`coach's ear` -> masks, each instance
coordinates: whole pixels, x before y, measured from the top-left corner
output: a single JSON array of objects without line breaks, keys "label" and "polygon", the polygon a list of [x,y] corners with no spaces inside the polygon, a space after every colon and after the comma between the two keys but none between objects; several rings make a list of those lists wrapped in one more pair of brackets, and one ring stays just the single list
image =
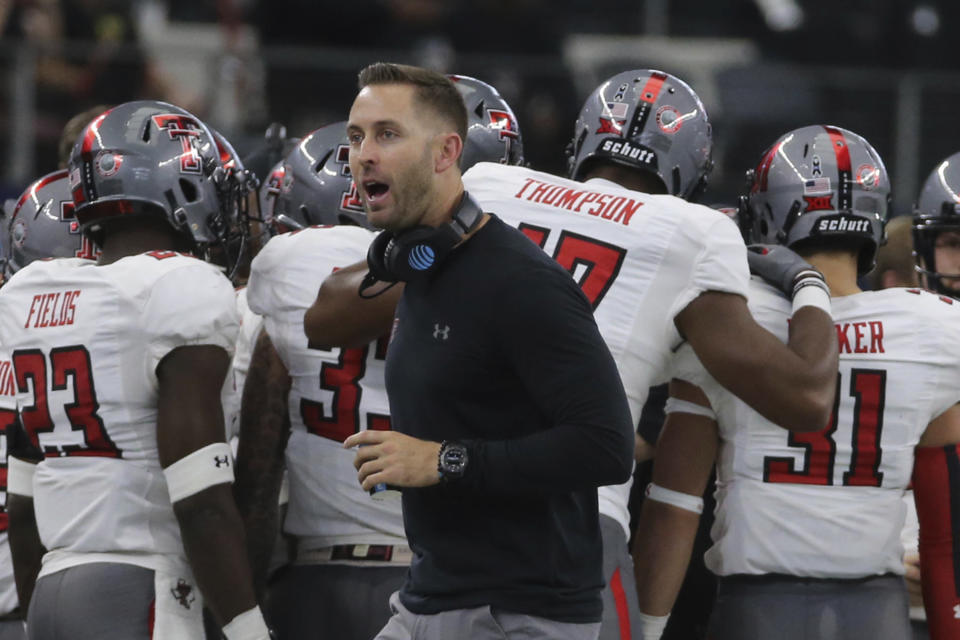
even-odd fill
[{"label": "coach's ear", "polygon": [[438,148],[435,157],[435,173],[442,173],[448,170],[452,167],[457,167],[459,159],[463,150],[463,141],[458,133],[452,132],[438,134]]}]

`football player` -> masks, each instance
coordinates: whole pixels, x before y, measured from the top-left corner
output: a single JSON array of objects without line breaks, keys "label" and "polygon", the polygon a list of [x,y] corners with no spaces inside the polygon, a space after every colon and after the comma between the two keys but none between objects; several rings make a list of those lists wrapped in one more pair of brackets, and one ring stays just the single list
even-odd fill
[{"label": "football player", "polygon": [[131,102],[106,111],[88,124],[74,146],[69,173],[76,218],[84,234],[102,249],[97,261],[70,259],[35,262],[20,270],[0,291],[0,343],[11,355],[21,420],[31,443],[44,456],[37,465],[18,465],[14,483],[32,493],[38,536],[46,551],[32,597],[28,620],[32,639],[203,638],[202,607],[209,606],[228,638],[268,638],[268,631],[254,596],[240,520],[229,487],[233,477],[231,452],[224,439],[224,421],[220,397],[237,331],[237,315],[233,288],[220,269],[187,254],[222,257],[231,272],[229,248],[239,244],[245,227],[230,204],[243,196],[221,165],[213,136],[204,124],[183,109],[160,102]]},{"label": "football player", "polygon": [[[747,277],[746,254],[736,226],[715,210],[692,204],[704,190],[711,163],[711,129],[704,107],[692,89],[678,78],[658,71],[640,70],[621,73],[607,80],[586,100],[576,124],[570,159],[570,180],[563,180],[535,171],[481,165],[464,175],[465,187],[479,202],[521,229],[569,270],[593,304],[598,325],[616,360],[637,423],[650,386],[661,381],[673,351],[685,338],[706,354],[737,391],[771,411],[780,412],[746,386],[756,383],[734,369],[760,365],[741,354],[735,356],[717,346],[724,330],[744,331],[774,357],[772,337],[751,321],[744,302]],[[604,549],[604,616],[601,640],[640,636],[635,586],[629,548],[629,483],[598,489]],[[813,363],[830,364],[826,348],[807,344],[800,352],[810,363],[778,344],[779,348],[809,374],[817,370]],[[795,379],[784,369],[781,384],[811,387],[811,380]]]},{"label": "football player", "polygon": [[[364,429],[390,429],[384,374],[386,337],[352,349],[320,348],[305,339],[302,318],[323,279],[335,270],[363,259],[373,236],[350,173],[345,122],[328,125],[306,136],[274,174],[279,185],[270,214],[278,232],[254,261],[246,296],[251,309],[265,318],[264,330],[256,343],[242,405],[236,494],[247,526],[252,560],[259,581],[265,576],[276,529],[276,494],[284,458],[289,480],[290,501],[282,529],[297,542],[294,564],[278,574],[268,587],[268,618],[280,638],[300,639],[323,630],[345,640],[366,640],[377,634],[390,617],[389,595],[400,588],[412,555],[405,539],[398,495],[388,487],[370,496],[357,484],[352,453],[341,446],[347,437]],[[513,113],[492,87],[472,78],[454,76],[458,88],[474,109],[470,112],[466,162],[506,159],[517,163],[522,157],[521,142]]]},{"label": "football player", "polygon": [[[37,259],[56,257],[95,258],[97,253],[89,239],[83,236],[73,214],[74,209],[66,169],[44,176],[30,184],[18,199],[6,202],[0,224],[0,272],[4,281],[20,269]],[[30,533],[34,529],[32,503],[10,490],[6,483],[7,453],[18,448],[15,444],[20,433],[16,417],[16,403],[12,370],[9,359],[0,360],[0,464],[1,474],[0,495],[3,505],[0,509],[0,639],[25,638],[23,618],[29,603],[30,592],[17,593],[13,571],[31,577],[20,582],[25,585],[32,584],[39,566],[42,550]],[[8,547],[8,518],[17,523],[10,529],[13,535]]]},{"label": "football player", "polygon": [[960,153],[955,153],[938,164],[926,179],[919,195],[913,216],[913,232],[914,254],[922,285],[929,290],[955,298],[960,297],[960,190]]},{"label": "football player", "polygon": [[409,560],[398,501],[375,501],[355,483],[351,454],[340,446],[344,438],[362,428],[389,428],[389,413],[383,382],[383,344],[348,350],[313,349],[302,332],[302,316],[325,275],[362,257],[374,234],[365,226],[365,217],[352,198],[353,184],[346,161],[345,124],[330,124],[306,136],[284,161],[283,180],[273,208],[274,224],[295,230],[274,236],[254,260],[246,297],[251,310],[265,319],[255,344],[242,403],[236,494],[247,529],[255,574],[263,582],[276,533],[277,491],[284,462],[289,475],[290,501],[283,525],[284,532],[296,540],[296,559],[270,584],[267,615],[280,638],[303,638],[322,629],[344,639],[373,637],[388,617],[387,598],[399,586]]},{"label": "football player", "polygon": [[[810,429],[829,415],[837,359],[828,315],[810,306],[812,299],[826,306],[828,298],[809,291],[798,298],[789,348],[753,322],[745,303],[748,275],[745,247],[735,225],[719,212],[689,202],[702,193],[711,164],[712,134],[703,105],[688,85],[672,75],[652,70],[631,70],[606,79],[586,100],[577,121],[570,151],[570,179],[503,164],[481,163],[463,175],[465,188],[484,207],[520,229],[571,272],[594,307],[597,323],[618,365],[636,423],[650,386],[663,380],[673,350],[687,339],[723,382],[766,414],[780,419],[792,429]],[[638,611],[629,552],[628,484],[600,489],[605,576],[603,638],[639,637]],[[327,278],[305,320],[305,330],[315,340],[349,344],[360,332],[390,325],[392,292],[369,301],[357,299],[357,284],[365,269],[360,267]],[[334,320],[338,314],[357,314],[358,307],[365,311],[350,327]],[[811,275],[803,284],[816,283],[816,275],[797,262],[787,270]],[[791,275],[782,285],[792,293],[797,284]],[[792,390],[785,402],[772,401],[786,389]]]},{"label": "football player", "polygon": [[[721,578],[709,632],[712,638],[746,640],[771,638],[825,640],[864,637],[893,640],[910,637],[900,535],[906,509],[901,498],[912,476],[921,526],[920,545],[924,595],[933,639],[958,638],[960,625],[953,614],[960,602],[954,560],[959,555],[949,508],[960,490],[960,454],[960,309],[950,298],[907,287],[861,293],[856,278],[872,268],[887,214],[890,183],[879,155],[862,137],[835,126],[807,126],[778,138],[753,173],[746,202],[755,238],[795,250],[824,273],[833,295],[832,308],[841,357],[832,416],[818,432],[789,433],[722,388],[685,345],[675,361],[667,423],[661,436],[637,546],[641,610],[648,614],[667,614],[684,573],[701,507],[699,497],[714,461],[717,468],[717,510],[706,565]],[[750,309],[761,324],[785,341],[790,330],[790,305],[776,289],[753,279],[749,296]]]}]

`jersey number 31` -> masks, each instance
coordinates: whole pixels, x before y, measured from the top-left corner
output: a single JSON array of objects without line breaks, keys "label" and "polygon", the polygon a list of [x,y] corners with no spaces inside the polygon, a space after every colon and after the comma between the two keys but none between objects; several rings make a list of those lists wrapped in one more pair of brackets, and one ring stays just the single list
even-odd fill
[{"label": "jersey number 31", "polygon": [[[863,486],[878,487],[882,484],[883,472],[879,471],[882,453],[880,445],[885,401],[886,371],[871,369],[852,369],[850,377],[849,394],[856,400],[852,417],[851,452],[850,466],[843,474],[842,482],[843,486]],[[821,485],[833,485],[836,450],[834,435],[838,427],[838,408],[841,391],[842,376],[838,375],[836,399],[829,424],[818,432],[790,433],[788,442],[790,446],[805,449],[802,466],[798,469],[793,457],[764,457],[764,482]]]}]

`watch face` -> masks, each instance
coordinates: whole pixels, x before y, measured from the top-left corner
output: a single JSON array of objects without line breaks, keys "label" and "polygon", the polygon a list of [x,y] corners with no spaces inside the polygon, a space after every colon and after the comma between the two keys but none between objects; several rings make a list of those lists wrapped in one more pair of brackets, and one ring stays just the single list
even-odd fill
[{"label": "watch face", "polygon": [[443,472],[445,475],[456,476],[461,476],[467,463],[467,453],[466,449],[463,445],[455,443],[448,443],[444,449],[442,457],[442,462]]}]

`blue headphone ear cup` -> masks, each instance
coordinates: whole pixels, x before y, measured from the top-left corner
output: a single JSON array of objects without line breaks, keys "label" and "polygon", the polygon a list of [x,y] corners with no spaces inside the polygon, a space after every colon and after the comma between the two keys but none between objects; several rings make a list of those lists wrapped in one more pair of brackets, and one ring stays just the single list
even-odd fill
[{"label": "blue headphone ear cup", "polygon": [[405,231],[395,237],[393,243],[385,253],[385,267],[396,278],[403,281],[415,280],[435,270],[436,266],[443,260],[461,238],[447,225],[438,228],[421,226]]}]

